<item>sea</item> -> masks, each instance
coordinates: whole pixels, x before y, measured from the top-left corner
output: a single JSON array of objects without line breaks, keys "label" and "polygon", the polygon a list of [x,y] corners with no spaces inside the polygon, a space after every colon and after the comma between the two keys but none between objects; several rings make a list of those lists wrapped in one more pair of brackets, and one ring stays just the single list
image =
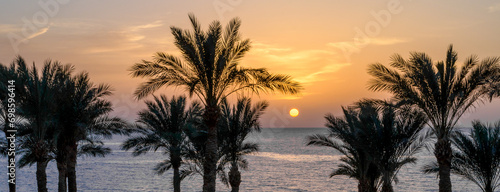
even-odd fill
[{"label": "sea", "polygon": [[[337,176],[330,178],[329,174],[339,165],[339,153],[330,148],[313,146],[306,146],[306,136],[314,134],[327,134],[327,128],[269,128],[253,134],[247,140],[260,143],[260,152],[246,156],[249,163],[248,170],[242,172],[240,191],[267,192],[315,192],[340,191],[353,192],[357,191],[357,180],[344,176]],[[133,157],[130,151],[124,151],[119,148],[122,142],[128,138],[124,136],[115,136],[110,140],[106,140],[105,144],[114,151],[104,158],[94,157],[82,157],[78,159],[77,174],[78,190],[85,192],[133,192],[146,191],[150,192],[163,191],[173,191],[171,170],[162,175],[158,175],[152,170],[155,164],[167,158],[163,152],[151,152],[141,156]],[[420,171],[423,165],[434,160],[434,156],[425,149],[417,155],[418,162],[404,167],[398,172],[398,182],[394,184],[394,191],[410,191],[414,192],[427,191],[438,191],[438,179],[436,174],[425,174]],[[22,192],[36,191],[35,165],[17,170],[17,191]],[[452,175],[453,191],[461,192],[480,191],[479,187],[464,178]],[[182,180],[181,187],[182,191],[192,192],[201,191],[202,187],[202,176],[196,175]],[[47,169],[47,184],[49,191],[57,191],[57,171],[55,162],[50,162]],[[0,191],[7,191],[7,174],[0,174]],[[218,181],[217,186],[217,191],[230,191],[230,188]],[[0,163],[6,165],[6,157],[1,157]],[[0,173],[6,173],[6,166],[2,166]]]}]

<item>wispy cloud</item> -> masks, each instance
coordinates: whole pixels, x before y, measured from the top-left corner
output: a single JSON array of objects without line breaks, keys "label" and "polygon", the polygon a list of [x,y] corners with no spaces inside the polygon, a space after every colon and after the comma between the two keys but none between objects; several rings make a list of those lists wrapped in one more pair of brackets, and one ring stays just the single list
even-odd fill
[{"label": "wispy cloud", "polygon": [[337,71],[343,67],[350,65],[350,63],[339,62],[341,57],[335,52],[327,49],[319,49],[299,50],[288,47],[282,47],[258,42],[253,44],[253,48],[250,52],[249,56],[244,60],[251,60],[248,62],[254,62],[263,65],[272,70],[274,69],[283,73],[292,75],[296,80],[303,84],[308,84],[328,79],[328,76],[326,75]]},{"label": "wispy cloud", "polygon": [[0,33],[7,33],[16,32],[20,32],[22,28],[20,26],[11,24],[0,24]]},{"label": "wispy cloud", "polygon": [[492,5],[487,8],[490,13],[500,11],[500,3],[496,3],[498,4]]},{"label": "wispy cloud", "polygon": [[369,38],[367,39],[355,39],[352,41],[345,41],[329,43],[327,45],[338,48],[344,48],[347,46],[351,46],[356,47],[355,42],[358,42],[364,45],[365,46],[369,44],[378,45],[391,45],[409,42],[411,41],[409,39],[401,38]]},{"label": "wispy cloud", "polygon": [[403,43],[409,42],[411,40],[400,38],[372,38],[374,39],[370,39],[371,44],[378,45],[391,45]]},{"label": "wispy cloud", "polygon": [[[7,24],[0,24],[0,34],[6,33],[4,34],[11,33],[22,34],[22,27],[21,25]],[[20,41],[26,41],[32,39],[45,33],[49,31],[50,26],[46,26],[48,27],[41,28],[36,31],[36,32],[29,34],[29,36],[24,36],[22,40]]]},{"label": "wispy cloud", "polygon": [[128,29],[131,31],[135,31],[133,32],[138,31],[144,29],[156,28],[159,27],[163,26],[163,22],[160,20],[158,20],[148,24],[142,25],[133,26]]},{"label": "wispy cloud", "polygon": [[27,40],[32,39],[45,33],[49,30],[49,27],[46,27],[41,29],[37,32],[32,34],[24,39],[23,41]]},{"label": "wispy cloud", "polygon": [[146,29],[150,29],[157,28],[163,26],[163,21],[158,20],[151,23],[146,23],[148,24],[130,26],[126,27],[122,27],[121,29],[113,31],[108,31],[100,35],[103,37],[107,37],[110,39],[103,38],[108,42],[105,46],[100,45],[100,46],[89,47],[85,52],[92,53],[102,53],[122,51],[138,49],[144,47],[144,43],[142,41],[146,39],[147,35],[144,34]]}]

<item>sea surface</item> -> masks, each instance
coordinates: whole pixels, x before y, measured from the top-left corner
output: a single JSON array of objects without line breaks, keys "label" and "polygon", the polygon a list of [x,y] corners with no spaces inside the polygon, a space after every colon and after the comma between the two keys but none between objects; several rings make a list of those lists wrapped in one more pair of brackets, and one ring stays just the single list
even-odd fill
[{"label": "sea surface", "polygon": [[[312,134],[323,134],[327,132],[327,128],[276,128],[272,129],[263,129],[261,133],[253,134],[248,140],[260,143],[261,151],[247,157],[249,164],[249,169],[242,172],[242,180],[240,191],[269,192],[313,192],[336,191],[357,191],[357,184],[356,180],[343,176],[328,177],[332,170],[340,163],[339,154],[330,148],[311,146],[305,146],[305,137]],[[112,153],[104,158],[86,157],[78,159],[77,176],[78,187],[79,191],[98,192],[111,191],[115,192],[140,191],[173,191],[171,179],[173,172],[169,171],[162,175],[155,174],[152,170],[155,164],[165,159],[164,153],[160,152],[133,157],[129,151],[120,150],[120,145],[127,137],[116,136],[104,143],[113,149]],[[393,186],[396,191],[438,191],[438,180],[435,174],[423,174],[420,170],[422,165],[434,159],[431,153],[424,151],[418,155],[418,163],[409,165],[401,169],[398,175],[399,182]],[[24,192],[36,191],[35,165],[17,170],[17,191]],[[453,191],[481,191],[476,185],[460,177],[452,175]],[[202,183],[202,177],[198,175],[183,180],[181,186],[183,191],[201,191]],[[55,162],[50,162],[47,170],[49,191],[57,191],[57,171]],[[7,174],[0,174],[0,191],[7,191]],[[218,182],[216,191],[231,191],[228,187]],[[0,158],[1,164],[6,164],[6,158]],[[6,167],[2,166],[0,173],[6,173]]]}]

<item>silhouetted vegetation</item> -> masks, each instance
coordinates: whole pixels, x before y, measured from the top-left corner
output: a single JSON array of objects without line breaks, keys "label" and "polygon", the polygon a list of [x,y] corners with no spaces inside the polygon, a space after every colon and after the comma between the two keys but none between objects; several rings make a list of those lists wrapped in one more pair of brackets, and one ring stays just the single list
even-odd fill
[{"label": "silhouetted vegetation", "polygon": [[233,93],[247,91],[254,93],[279,91],[283,93],[296,94],[301,88],[299,84],[286,75],[272,74],[263,68],[253,69],[239,66],[239,62],[250,49],[250,40],[246,39],[242,40],[239,31],[241,23],[240,19],[232,19],[224,30],[219,21],[212,22],[206,32],[201,30],[201,26],[195,16],[190,13],[189,18],[193,27],[193,31],[171,27],[174,43],[181,53],[183,60],[170,54],[159,52],[155,54],[153,61],[145,61],[135,64],[131,69],[133,77],[147,77],[148,81],[140,85],[135,93],[138,99],[142,98],[165,86],[184,87],[190,96],[194,95],[201,101],[204,108],[203,120],[207,130],[205,145],[206,147],[203,163],[203,177],[204,183],[203,192],[215,192],[216,186],[216,176],[218,155],[217,123],[220,116],[221,101]]},{"label": "silhouetted vegetation", "polygon": [[425,139],[426,134],[420,137],[420,133],[424,126],[426,121],[425,115],[421,112],[417,110],[405,109],[399,109],[389,104],[382,101],[370,100],[363,100],[348,108],[343,108],[344,117],[335,117],[329,114],[325,117],[327,121],[326,125],[329,129],[329,135],[317,135],[307,136],[308,145],[323,146],[332,148],[339,152],[343,155],[339,168],[333,171],[330,176],[344,175],[358,180],[358,191],[362,192],[393,191],[392,182],[397,181],[396,177],[400,168],[409,163],[415,163],[416,159],[414,156],[420,149]]},{"label": "silhouetted vegetation", "polygon": [[103,98],[111,94],[109,86],[92,84],[86,72],[76,75],[72,75],[74,68],[70,65],[62,65],[58,62],[46,61],[40,72],[34,63],[32,67],[26,66],[25,61],[19,56],[8,69],[2,66],[2,79],[8,78],[16,80],[16,99],[18,103],[16,111],[20,112],[17,117],[18,141],[18,152],[22,155],[19,161],[19,167],[36,164],[37,168],[36,174],[38,191],[47,191],[47,184],[46,166],[52,160],[56,160],[59,173],[58,191],[77,191],[76,176],[76,163],[78,155],[103,156],[110,152],[109,148],[103,147],[103,143],[97,136],[111,137],[112,134],[124,134],[128,133],[125,122],[118,118],[106,115],[112,110],[111,103]]},{"label": "silhouetted vegetation", "polygon": [[135,156],[142,155],[149,151],[163,150],[166,155],[169,155],[167,159],[155,166],[155,170],[157,174],[162,174],[171,168],[174,170],[173,179],[174,192],[180,192],[181,175],[180,170],[181,165],[187,163],[183,159],[189,151],[188,138],[185,130],[189,128],[190,117],[197,114],[201,109],[198,103],[193,103],[189,109],[186,108],[186,97],[173,97],[169,101],[164,94],[159,97],[154,97],[154,101],[146,101],[147,109],[140,112],[136,131],[139,135],[128,139],[123,143],[122,148],[126,150],[134,149],[133,154]]},{"label": "silhouetted vegetation", "polygon": [[[498,122],[492,127],[484,124],[478,121],[473,121],[473,128],[468,135],[458,131],[453,134],[452,141],[454,147],[453,152],[453,158],[451,164],[451,173],[461,176],[469,180],[478,185],[481,190],[485,192],[493,192],[500,183],[500,122]],[[435,173],[439,171],[439,167],[437,163],[434,162],[424,167],[424,172],[429,173]]]},{"label": "silhouetted vegetation", "polygon": [[481,61],[475,56],[471,56],[465,59],[465,63],[459,68],[456,64],[458,57],[451,44],[446,55],[445,61],[441,61],[434,63],[430,57],[424,53],[411,53],[410,59],[406,60],[399,55],[393,55],[391,65],[392,69],[380,64],[372,64],[369,69],[369,74],[374,77],[370,82],[370,89],[376,91],[387,91],[393,94],[393,99],[410,106],[421,110],[426,114],[429,121],[428,123],[437,137],[434,153],[439,166],[439,191],[444,192],[451,192],[452,186],[450,178],[450,174],[452,158],[452,152],[450,136],[454,129],[456,124],[463,114],[473,108],[478,104],[492,98],[497,90],[491,88],[499,85],[499,71],[500,57],[487,58]]}]

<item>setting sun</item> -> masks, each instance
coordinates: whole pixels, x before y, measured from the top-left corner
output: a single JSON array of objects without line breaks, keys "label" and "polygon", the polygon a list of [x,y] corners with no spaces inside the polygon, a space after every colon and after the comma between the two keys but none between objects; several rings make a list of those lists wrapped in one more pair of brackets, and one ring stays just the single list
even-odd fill
[{"label": "setting sun", "polygon": [[298,109],[294,108],[292,109],[291,109],[289,113],[291,115],[289,116],[295,117],[299,115],[299,113]]}]

